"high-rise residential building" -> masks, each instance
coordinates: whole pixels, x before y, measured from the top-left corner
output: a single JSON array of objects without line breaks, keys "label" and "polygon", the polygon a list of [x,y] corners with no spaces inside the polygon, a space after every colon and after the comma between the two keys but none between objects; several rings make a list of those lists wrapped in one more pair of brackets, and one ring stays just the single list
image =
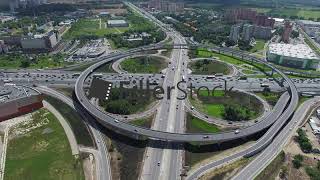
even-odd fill
[{"label": "high-rise residential building", "polygon": [[291,22],[290,21],[286,21],[284,26],[284,30],[282,36],[282,41],[286,43],[289,43],[290,37],[292,30],[293,26]]},{"label": "high-rise residential building", "polygon": [[5,5],[3,6],[8,6],[13,13],[16,10],[14,9],[20,8],[33,7],[38,6],[44,3],[47,3],[47,0],[10,0],[8,1],[8,0],[4,2],[6,3],[0,4],[1,6]]},{"label": "high-rise residential building", "polygon": [[265,15],[258,15],[255,20],[254,23],[255,25],[260,26],[269,27],[274,28],[275,20]]},{"label": "high-rise residential building", "polygon": [[272,36],[272,29],[271,27],[255,26],[254,27],[253,34],[254,38],[268,40],[266,39],[270,39]]},{"label": "high-rise residential building", "polygon": [[225,20],[229,22],[234,23],[240,20],[244,20],[253,22],[255,25],[260,26],[269,27],[274,28],[275,20],[265,15],[257,15],[259,14],[255,11],[251,9],[238,8],[236,9],[231,9],[226,11],[225,16]]},{"label": "high-rise residential building", "polygon": [[253,36],[254,26],[249,24],[245,24],[243,27],[243,40],[247,42],[249,42]]},{"label": "high-rise residential building", "polygon": [[169,12],[182,12],[184,9],[184,3],[182,2],[173,2],[161,0],[153,0],[149,1],[149,8],[154,8],[155,10]]},{"label": "high-rise residential building", "polygon": [[225,19],[230,22],[235,22],[239,20],[245,20],[254,21],[256,16],[257,16],[257,12],[253,10],[249,9],[239,8],[235,9],[230,9],[226,11],[225,15]]},{"label": "high-rise residential building", "polygon": [[234,42],[237,43],[239,38],[240,32],[240,26],[238,25],[233,25],[231,28],[230,34],[229,36],[229,40]]}]

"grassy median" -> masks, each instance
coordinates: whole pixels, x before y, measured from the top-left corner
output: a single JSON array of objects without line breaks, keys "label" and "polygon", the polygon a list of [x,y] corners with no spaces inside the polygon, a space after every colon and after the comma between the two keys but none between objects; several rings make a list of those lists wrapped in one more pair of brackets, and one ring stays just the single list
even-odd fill
[{"label": "grassy median", "polygon": [[225,75],[229,74],[231,72],[231,68],[226,64],[221,62],[204,59],[205,60],[199,60],[195,62],[190,63],[189,67],[191,68],[193,74],[197,74],[204,75],[221,73]]},{"label": "grassy median", "polygon": [[166,68],[167,64],[164,59],[158,57],[146,56],[147,57],[143,56],[145,57],[141,57],[131,58],[126,60],[120,63],[122,69],[130,73],[158,73],[165,68]]},{"label": "grassy median", "polygon": [[221,131],[218,126],[214,125],[215,124],[210,124],[200,119],[193,116],[189,113],[187,115],[187,133],[216,133]]}]

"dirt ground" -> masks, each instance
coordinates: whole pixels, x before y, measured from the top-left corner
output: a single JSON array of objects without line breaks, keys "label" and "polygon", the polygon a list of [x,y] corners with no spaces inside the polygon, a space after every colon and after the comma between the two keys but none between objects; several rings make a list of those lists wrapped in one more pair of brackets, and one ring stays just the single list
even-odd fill
[{"label": "dirt ground", "polygon": [[253,141],[249,142],[248,142],[240,146],[226,150],[218,154],[214,155],[213,156],[198,163],[191,167],[191,170],[188,172],[191,172],[196,169],[213,161],[216,161],[223,158],[231,155],[237,152],[239,152],[251,146],[251,145],[255,143]]},{"label": "dirt ground", "polygon": [[[320,155],[318,154],[308,153],[304,153],[299,146],[299,144],[298,143],[294,141],[294,136],[290,141],[289,143],[284,150],[286,153],[293,154],[293,155],[300,154],[307,157],[314,159],[319,159],[320,161]],[[320,145],[318,141],[318,139],[312,132],[310,125],[307,122],[302,128],[306,133],[309,139],[312,144],[313,148],[317,148],[320,149]],[[297,136],[297,133],[294,135]]]},{"label": "dirt ground", "polygon": [[94,157],[90,154],[91,155],[87,158],[83,159],[83,166],[85,177],[86,180],[94,180],[96,179],[95,174],[96,174],[95,171],[96,167],[95,169],[95,164],[93,158]]},{"label": "dirt ground", "polygon": [[242,168],[243,168],[249,163],[251,159],[241,159],[225,166],[218,168],[205,174],[198,179],[201,180],[209,180],[207,179],[216,180],[214,179],[225,180],[230,179],[239,172],[240,172]]},{"label": "dirt ground", "polygon": [[[286,155],[286,159],[284,165],[287,168],[288,180],[309,180],[310,178],[307,174],[304,167],[309,166],[316,166],[317,163],[320,159],[320,155],[318,154],[308,153],[304,153],[301,149],[299,145],[294,139],[294,137],[292,137],[289,143],[285,148],[284,151]],[[310,125],[307,123],[301,128],[305,130],[308,137],[313,146],[313,148],[317,148],[320,149],[320,146],[317,138],[312,132]],[[304,156],[303,165],[303,166],[298,169],[294,168],[292,162],[294,156],[300,154]],[[281,179],[279,177],[279,175],[277,179]],[[297,132],[295,135],[297,136]]]}]

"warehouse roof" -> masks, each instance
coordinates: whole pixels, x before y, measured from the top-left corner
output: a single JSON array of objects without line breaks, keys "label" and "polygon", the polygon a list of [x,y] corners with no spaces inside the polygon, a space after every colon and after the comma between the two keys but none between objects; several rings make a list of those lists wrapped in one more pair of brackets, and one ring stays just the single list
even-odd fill
[{"label": "warehouse roof", "polygon": [[275,54],[288,57],[291,57],[303,59],[319,59],[319,57],[315,54],[311,48],[304,44],[295,44],[297,45],[292,44],[274,43],[269,45],[269,53]]},{"label": "warehouse roof", "polygon": [[19,86],[12,84],[5,84],[4,86],[0,86],[0,104],[15,100],[20,98],[27,97],[33,95],[38,95],[41,93],[36,90],[30,87],[23,86]]},{"label": "warehouse roof", "polygon": [[108,24],[114,25],[115,24],[124,24],[128,23],[124,20],[108,20]]}]

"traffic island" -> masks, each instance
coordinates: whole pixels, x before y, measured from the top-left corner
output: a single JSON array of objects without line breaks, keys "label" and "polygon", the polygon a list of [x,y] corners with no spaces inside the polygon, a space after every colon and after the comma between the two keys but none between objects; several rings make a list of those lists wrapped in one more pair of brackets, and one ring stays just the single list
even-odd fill
[{"label": "traffic island", "polygon": [[189,97],[189,100],[193,106],[207,117],[217,118],[224,120],[237,122],[242,121],[247,121],[251,120],[256,119],[261,116],[264,111],[264,107],[262,103],[255,97],[247,93],[242,92],[238,91],[229,91],[228,90],[226,94],[225,91],[219,90],[214,91],[214,95],[212,92],[208,92],[204,90],[200,90],[199,93],[194,93],[192,97]]},{"label": "traffic island", "polygon": [[159,73],[168,66],[168,59],[158,56],[136,56],[138,57],[134,57],[127,59],[123,60],[119,65],[121,69],[129,73]]},{"label": "traffic island", "polygon": [[200,60],[195,60],[189,64],[189,68],[191,69],[193,75],[194,74],[200,75],[217,74],[227,75],[231,74],[232,70],[232,67],[226,63],[222,62],[212,59],[198,59]]},{"label": "traffic island", "polygon": [[99,100],[99,105],[104,108],[105,111],[113,114],[126,115],[130,115],[145,111],[148,107],[152,105],[155,101],[154,97],[152,96],[152,92],[145,90],[141,89],[137,90],[133,89],[129,89],[113,88],[111,92],[108,100],[105,99]]},{"label": "traffic island", "polygon": [[221,127],[218,126],[214,124],[211,124],[198,118],[193,116],[189,113],[187,113],[186,120],[187,118],[186,128],[187,126],[186,132],[189,133],[217,133],[222,131]]}]

